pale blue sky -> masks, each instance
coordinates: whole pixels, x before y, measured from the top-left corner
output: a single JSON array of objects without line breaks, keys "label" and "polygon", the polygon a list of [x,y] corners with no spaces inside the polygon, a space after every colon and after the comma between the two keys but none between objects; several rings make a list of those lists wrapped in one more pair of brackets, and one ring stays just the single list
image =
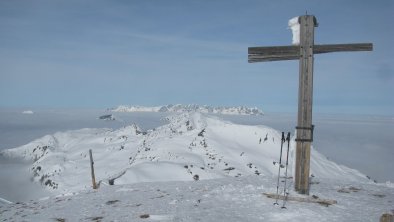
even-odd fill
[{"label": "pale blue sky", "polygon": [[394,0],[375,1],[339,0],[325,1],[305,0],[301,1],[235,0],[166,1],[152,0],[131,1],[119,0],[34,0],[0,0],[0,107],[53,108],[105,108],[125,104],[140,105],[187,104],[192,103],[214,105],[239,105],[256,106],[266,111],[297,112],[298,61],[289,61],[247,64],[247,47],[255,46],[290,45],[292,37],[286,23],[292,17],[305,14],[306,10],[317,17],[319,27],[315,29],[315,44],[371,42],[375,45],[373,52],[334,53],[315,56],[314,85],[314,112],[384,114],[394,115],[394,49],[393,45],[394,33]]}]

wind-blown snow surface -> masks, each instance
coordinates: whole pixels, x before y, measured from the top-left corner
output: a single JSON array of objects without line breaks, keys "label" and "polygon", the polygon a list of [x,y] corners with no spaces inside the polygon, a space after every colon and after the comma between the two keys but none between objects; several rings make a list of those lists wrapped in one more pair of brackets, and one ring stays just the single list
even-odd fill
[{"label": "wind-blown snow surface", "polygon": [[[113,131],[109,129],[84,129],[64,132],[46,136],[21,147],[3,151],[2,155],[10,157],[20,157],[34,162],[30,169],[34,180],[60,196],[54,199],[15,205],[0,208],[2,215],[11,220],[23,220],[24,216],[32,220],[48,221],[62,218],[70,221],[83,220],[91,220],[103,217],[104,221],[116,220],[121,221],[139,220],[142,214],[149,214],[150,220],[175,221],[277,221],[293,219],[300,221],[332,220],[376,221],[381,214],[391,210],[394,199],[393,184],[373,184],[357,171],[338,165],[312,150],[311,170],[314,177],[310,193],[320,197],[338,200],[338,204],[328,207],[303,203],[289,203],[287,212],[272,206],[273,200],[263,197],[261,192],[276,192],[275,182],[278,168],[271,163],[277,161],[280,148],[280,133],[266,126],[249,126],[233,124],[205,114],[197,113],[183,113],[168,118],[168,124],[143,133],[136,124]],[[90,192],[91,186],[88,150],[92,148],[95,164],[96,180],[100,182],[100,189],[95,192]],[[289,175],[293,175],[294,142],[290,142]],[[291,181],[289,181],[290,192],[294,195]],[[116,186],[105,187],[113,181]]]},{"label": "wind-blown snow surface", "polygon": [[[288,202],[286,210],[272,204],[275,200],[269,199],[262,195],[263,192],[275,192],[274,185],[271,178],[258,176],[246,176],[248,177],[214,179],[201,181],[141,183],[128,185],[105,186],[100,189],[62,195],[50,199],[10,205],[0,206],[1,218],[10,221],[183,221],[187,222],[194,221],[227,221],[231,222],[248,221],[297,221],[301,222],[310,221],[371,221],[376,222],[383,213],[392,211],[393,188],[366,183],[351,183],[338,180],[332,181],[322,179],[320,184],[314,186],[313,193],[321,197],[336,199],[338,203],[328,207],[319,204],[295,202]],[[282,201],[278,201],[281,206]]]}]

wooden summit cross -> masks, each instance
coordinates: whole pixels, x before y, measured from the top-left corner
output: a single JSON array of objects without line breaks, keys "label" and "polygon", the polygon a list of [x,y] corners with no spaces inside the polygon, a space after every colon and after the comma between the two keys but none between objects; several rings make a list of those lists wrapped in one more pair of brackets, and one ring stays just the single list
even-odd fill
[{"label": "wooden summit cross", "polygon": [[312,125],[312,108],[313,86],[313,55],[323,53],[346,51],[372,51],[373,46],[372,43],[342,44],[318,45],[314,45],[314,27],[318,26],[316,19],[313,15],[306,15],[298,17],[298,24],[300,24],[300,45],[283,46],[261,47],[248,47],[248,63],[287,60],[294,60],[299,59],[299,81],[298,112],[296,143],[296,158],[295,181],[295,190],[301,194],[309,194],[310,155],[310,147],[313,140],[313,133],[314,125]]}]

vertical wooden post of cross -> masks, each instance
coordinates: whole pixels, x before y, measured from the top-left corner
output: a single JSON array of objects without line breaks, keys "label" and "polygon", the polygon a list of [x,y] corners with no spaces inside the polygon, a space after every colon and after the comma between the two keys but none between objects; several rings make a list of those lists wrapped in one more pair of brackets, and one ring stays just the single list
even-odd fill
[{"label": "vertical wooden post of cross", "polygon": [[97,189],[97,185],[95,180],[94,167],[94,163],[92,154],[92,150],[90,148],[89,151],[90,159],[91,173],[92,181],[93,189]]},{"label": "vertical wooden post of cross", "polygon": [[298,116],[296,144],[296,150],[295,189],[302,194],[308,194],[309,192],[310,155],[313,132],[312,117],[313,83],[313,67],[314,27],[318,25],[314,16],[299,16],[300,30],[300,37],[299,80],[299,89],[298,98],[299,102],[298,107]]}]

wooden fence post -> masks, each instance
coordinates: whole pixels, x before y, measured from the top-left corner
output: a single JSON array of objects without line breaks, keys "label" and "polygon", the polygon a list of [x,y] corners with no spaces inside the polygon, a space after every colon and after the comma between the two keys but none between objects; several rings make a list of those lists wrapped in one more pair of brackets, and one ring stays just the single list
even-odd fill
[{"label": "wooden fence post", "polygon": [[93,189],[97,189],[97,185],[96,184],[94,170],[94,165],[93,167],[94,163],[92,154],[92,150],[90,149],[89,148],[90,161],[91,171],[91,175],[92,179]]}]

